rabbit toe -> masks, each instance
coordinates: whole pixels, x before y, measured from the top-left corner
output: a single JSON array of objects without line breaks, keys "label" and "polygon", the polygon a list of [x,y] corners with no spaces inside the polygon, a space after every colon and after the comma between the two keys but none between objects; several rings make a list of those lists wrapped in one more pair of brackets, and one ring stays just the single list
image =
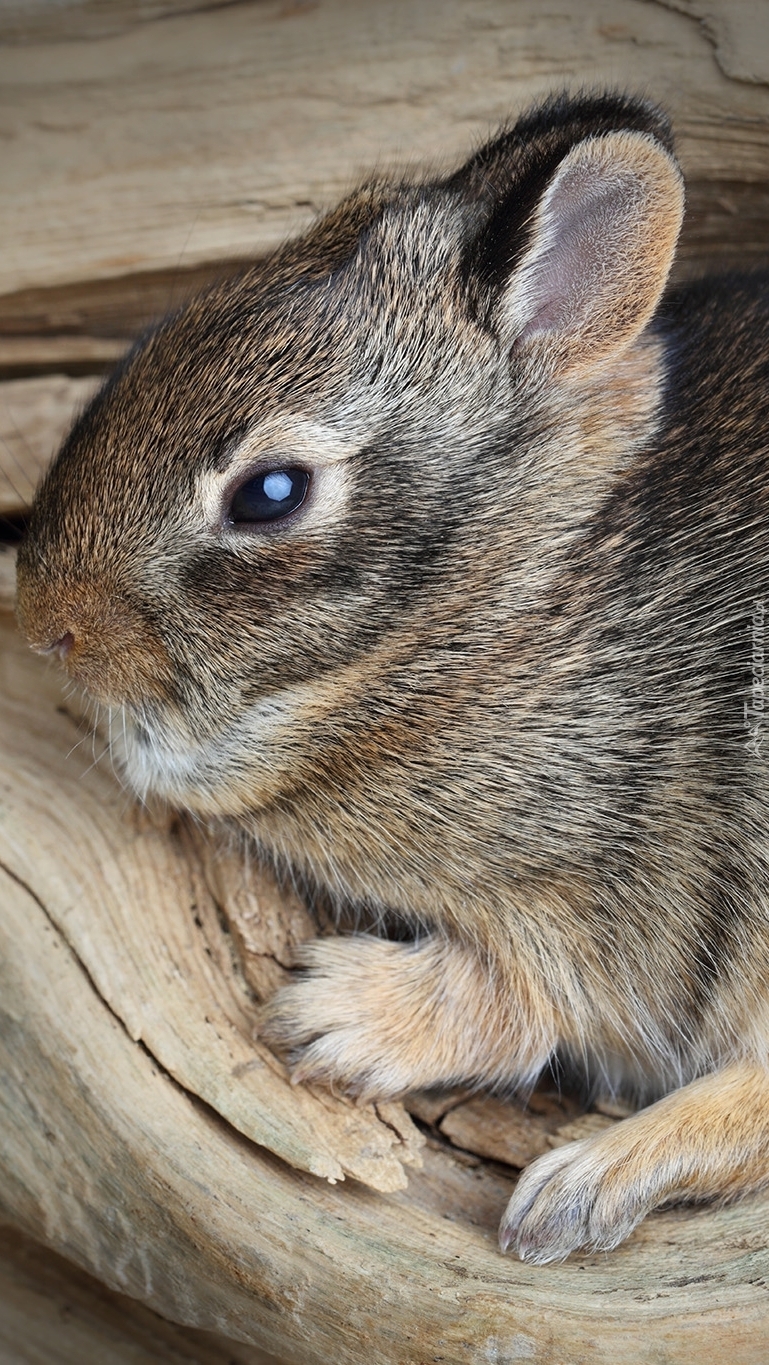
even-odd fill
[{"label": "rabbit toe", "polygon": [[612,1249],[625,1239],[650,1208],[642,1184],[619,1162],[611,1163],[600,1155],[600,1140],[582,1139],[537,1159],[523,1174],[500,1223],[499,1238],[502,1251],[512,1247],[523,1261],[539,1264],[565,1259],[570,1253],[582,1249],[594,1251]]},{"label": "rabbit toe", "polygon": [[306,971],[292,983],[279,990],[263,1011],[259,1035],[289,1057],[293,1082],[318,1082],[365,1100],[382,1099],[405,1093],[419,1082],[418,1040],[400,1028],[393,1029],[393,1014],[387,999],[387,981],[377,980],[376,966],[393,945],[362,939],[328,939],[313,942],[302,949],[299,963]]}]

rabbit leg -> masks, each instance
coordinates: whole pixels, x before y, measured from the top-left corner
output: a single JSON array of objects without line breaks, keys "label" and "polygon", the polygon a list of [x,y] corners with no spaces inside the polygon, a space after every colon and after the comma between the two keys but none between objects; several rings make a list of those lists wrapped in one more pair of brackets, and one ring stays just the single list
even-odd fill
[{"label": "rabbit leg", "polygon": [[607,1250],[619,1244],[650,1211],[669,1201],[727,1200],[757,1188],[769,1180],[769,1072],[761,1066],[743,1061],[691,1083],[597,1137],[572,1143],[536,1160],[523,1174],[500,1225],[500,1243],[504,1251],[511,1245],[523,1260],[540,1264],[563,1258],[576,1249]]},{"label": "rabbit leg", "polygon": [[302,948],[298,963],[307,969],[306,975],[278,992],[265,1010],[261,1035],[289,1053],[296,1065],[293,1080],[320,1080],[366,1098],[379,1098],[470,1078],[487,1082],[536,1076],[552,1051],[553,1027],[546,1003],[521,999],[521,992],[501,983],[473,949],[456,941],[434,936],[412,945],[363,936],[315,940]]}]

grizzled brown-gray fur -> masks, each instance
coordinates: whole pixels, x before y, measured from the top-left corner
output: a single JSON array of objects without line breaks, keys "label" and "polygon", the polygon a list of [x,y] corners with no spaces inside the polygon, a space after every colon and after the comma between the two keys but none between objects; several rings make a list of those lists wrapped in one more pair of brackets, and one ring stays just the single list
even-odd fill
[{"label": "grizzled brown-gray fur", "polygon": [[266,262],[194,299],[141,342],[76,425],[38,494],[19,564],[18,617],[33,647],[57,655],[72,678],[126,722],[119,758],[134,789],[238,825],[293,874],[339,904],[413,925],[413,942],[359,934],[317,941],[303,951],[305,973],[271,1002],[263,1029],[294,1057],[298,1074],[374,1097],[457,1081],[526,1088],[549,1063],[580,1071],[595,1091],[627,1091],[648,1106],[611,1130],[543,1156],[525,1172],[502,1222],[501,1242],[536,1262],[619,1242],[649,1210],[672,1198],[723,1199],[759,1186],[769,1174],[769,749],[764,726],[764,610],[769,591],[769,277],[707,279],[663,296],[683,210],[683,188],[665,116],[640,99],[603,94],[555,98],[525,115],[452,174],[416,183],[371,182]]}]

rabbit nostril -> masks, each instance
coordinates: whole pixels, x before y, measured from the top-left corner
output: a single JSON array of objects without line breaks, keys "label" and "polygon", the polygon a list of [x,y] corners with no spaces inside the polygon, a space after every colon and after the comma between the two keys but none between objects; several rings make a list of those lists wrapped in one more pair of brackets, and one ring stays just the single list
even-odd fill
[{"label": "rabbit nostril", "polygon": [[60,660],[64,661],[70,653],[75,643],[75,638],[71,631],[66,631],[60,638],[49,645],[41,652],[57,655]]},{"label": "rabbit nostril", "polygon": [[35,653],[48,656],[55,655],[61,660],[66,660],[75,645],[75,637],[71,631],[67,631],[60,637],[49,643],[30,643],[30,646]]}]

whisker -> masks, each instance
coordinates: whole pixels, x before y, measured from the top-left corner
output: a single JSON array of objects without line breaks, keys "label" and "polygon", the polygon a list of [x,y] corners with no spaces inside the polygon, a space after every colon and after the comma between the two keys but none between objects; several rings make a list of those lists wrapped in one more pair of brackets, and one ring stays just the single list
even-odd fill
[{"label": "whisker", "polygon": [[170,282],[168,299],[166,311],[170,312],[173,311],[175,304],[174,294],[179,284],[182,270],[182,262],[201,215],[202,209],[198,207],[179,256],[174,273]]},{"label": "whisker", "polygon": [[3,463],[2,472],[16,495],[25,506],[29,505],[29,489],[33,491],[40,479],[45,465],[49,461],[42,461],[38,453],[30,444],[24,433],[19,427],[6,403],[4,407],[10,421],[10,425],[18,440],[25,448],[34,466],[37,476],[34,482],[31,477],[30,469],[23,464],[15,450],[13,444],[4,436],[0,436],[0,442],[10,458],[27,487],[26,491],[22,493],[21,489],[14,483],[7,465]]}]

